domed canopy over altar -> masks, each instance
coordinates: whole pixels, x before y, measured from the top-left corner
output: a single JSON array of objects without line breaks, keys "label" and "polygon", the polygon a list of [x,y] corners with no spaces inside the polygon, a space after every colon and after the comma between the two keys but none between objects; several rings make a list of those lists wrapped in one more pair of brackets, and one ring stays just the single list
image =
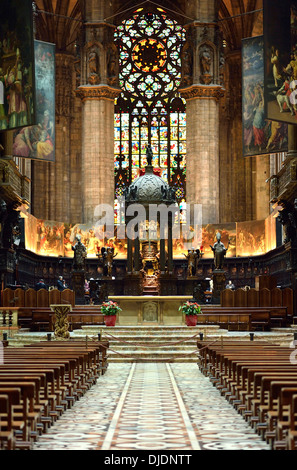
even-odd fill
[{"label": "domed canopy over altar", "polygon": [[144,205],[151,204],[161,203],[170,204],[176,204],[175,192],[173,188],[168,185],[161,177],[156,174],[157,170],[154,170],[153,166],[149,165],[145,169],[145,173],[137,178],[129,187],[126,192],[126,202],[131,203],[139,203]]},{"label": "domed canopy over altar", "polygon": [[[175,190],[171,187],[157,174],[158,170],[151,165],[149,151],[147,153],[148,164],[145,168],[145,173],[137,178],[125,191],[126,217],[127,225],[132,219],[135,214],[128,216],[129,212],[128,208],[134,204],[141,205],[143,209],[142,213],[143,217],[138,219],[137,229],[132,236],[127,233],[128,274],[137,274],[141,273],[146,281],[150,276],[152,281],[161,275],[173,273],[172,229],[174,217],[174,212],[178,211],[178,207],[175,196]],[[157,294],[159,290],[157,280],[154,293]]]}]

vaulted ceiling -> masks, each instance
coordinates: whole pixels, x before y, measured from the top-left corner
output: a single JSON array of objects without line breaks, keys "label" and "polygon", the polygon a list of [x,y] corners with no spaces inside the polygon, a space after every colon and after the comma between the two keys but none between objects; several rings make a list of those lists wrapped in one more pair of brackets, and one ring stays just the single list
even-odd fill
[{"label": "vaulted ceiling", "polygon": [[37,9],[36,20],[37,38],[46,41],[56,44],[57,51],[64,51],[69,49],[70,45],[73,45],[78,35],[81,25],[82,15],[81,2],[76,0],[37,0],[36,2]]},{"label": "vaulted ceiling", "polygon": [[[80,28],[83,15],[83,8],[84,0],[36,0],[38,13],[36,16],[37,38],[56,43],[57,49],[61,51],[69,49],[69,45],[73,45],[79,33]],[[229,51],[240,49],[241,45],[241,39],[252,36],[262,34],[262,23],[263,19],[262,10],[262,6],[263,0],[218,0],[218,20]],[[139,5],[139,2],[132,1],[114,0],[105,4],[110,12],[112,3],[115,13],[127,11],[134,5]],[[186,0],[179,0],[175,1],[165,0],[158,0],[158,5],[162,5],[170,11],[182,12]]]},{"label": "vaulted ceiling", "polygon": [[229,49],[234,50],[241,48],[241,40],[244,38],[263,34],[263,0],[219,0],[219,7],[218,16],[219,22]]}]

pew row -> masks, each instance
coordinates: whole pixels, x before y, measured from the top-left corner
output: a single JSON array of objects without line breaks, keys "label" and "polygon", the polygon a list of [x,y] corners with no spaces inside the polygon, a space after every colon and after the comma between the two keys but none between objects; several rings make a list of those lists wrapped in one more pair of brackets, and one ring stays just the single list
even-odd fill
[{"label": "pew row", "polygon": [[274,345],[260,341],[255,342],[247,341],[240,342],[228,340],[211,344],[207,342],[198,341],[197,345],[199,350],[199,367],[202,373],[207,376],[220,392],[234,407],[260,436],[275,450],[296,450],[297,438],[297,399],[297,369],[292,354],[295,351],[291,348]]},{"label": "pew row", "polygon": [[[20,328],[28,328],[32,331],[53,331],[54,327],[55,316],[50,307],[34,307],[36,308],[28,307],[29,308],[24,307],[22,308],[18,308],[18,324]],[[69,324],[69,330],[79,329],[84,325],[104,325],[104,316],[100,311],[100,307],[96,306],[95,307],[85,306],[77,306],[72,308],[72,311],[68,314]]]},{"label": "pew row", "polygon": [[83,341],[75,340],[66,341],[40,342],[21,348],[4,348],[4,362],[0,366],[0,445],[3,450],[30,449],[41,434],[47,431],[57,419],[89,390],[106,370],[108,365],[107,359],[108,341],[99,342],[94,340]]},{"label": "pew row", "polygon": [[286,325],[287,321],[287,307],[219,307],[203,306],[202,311],[198,318],[198,324],[218,325],[222,328],[233,330],[251,331],[260,330],[264,331],[276,326],[282,327]]}]

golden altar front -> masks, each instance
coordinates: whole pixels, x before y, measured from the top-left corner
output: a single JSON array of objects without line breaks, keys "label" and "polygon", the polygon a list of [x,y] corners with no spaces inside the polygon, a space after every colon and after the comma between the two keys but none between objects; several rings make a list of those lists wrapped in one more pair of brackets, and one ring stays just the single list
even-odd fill
[{"label": "golden altar front", "polygon": [[147,295],[145,296],[109,296],[108,299],[118,303],[118,304],[122,310],[117,316],[117,325],[122,326],[149,325],[164,325],[171,326],[184,325],[185,321],[183,313],[178,309],[185,301],[192,300],[192,296],[153,296]]}]

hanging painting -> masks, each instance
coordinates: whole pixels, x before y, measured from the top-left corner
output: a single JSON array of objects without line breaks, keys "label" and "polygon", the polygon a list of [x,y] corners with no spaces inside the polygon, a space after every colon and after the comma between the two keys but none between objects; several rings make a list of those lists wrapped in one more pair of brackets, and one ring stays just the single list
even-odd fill
[{"label": "hanging painting", "polygon": [[287,124],[265,119],[264,75],[264,40],[262,36],[245,39],[242,42],[242,100],[243,142],[243,156],[252,156],[273,153],[284,152],[288,150],[288,128]]},{"label": "hanging painting", "polygon": [[266,117],[273,120],[290,124],[297,124],[297,22],[297,4],[296,0],[283,0],[281,3],[277,0],[264,0],[264,20],[265,64],[265,99]]},{"label": "hanging painting", "polygon": [[37,124],[33,126],[23,128],[15,133],[12,152],[14,156],[53,162],[55,159],[55,45],[39,41],[34,41],[35,59],[36,95],[36,112]]},{"label": "hanging painting", "polygon": [[0,131],[14,129],[35,124],[34,65],[33,24],[32,15],[32,4],[31,0],[24,0],[21,2],[17,0],[1,0],[0,5],[0,96]]}]

